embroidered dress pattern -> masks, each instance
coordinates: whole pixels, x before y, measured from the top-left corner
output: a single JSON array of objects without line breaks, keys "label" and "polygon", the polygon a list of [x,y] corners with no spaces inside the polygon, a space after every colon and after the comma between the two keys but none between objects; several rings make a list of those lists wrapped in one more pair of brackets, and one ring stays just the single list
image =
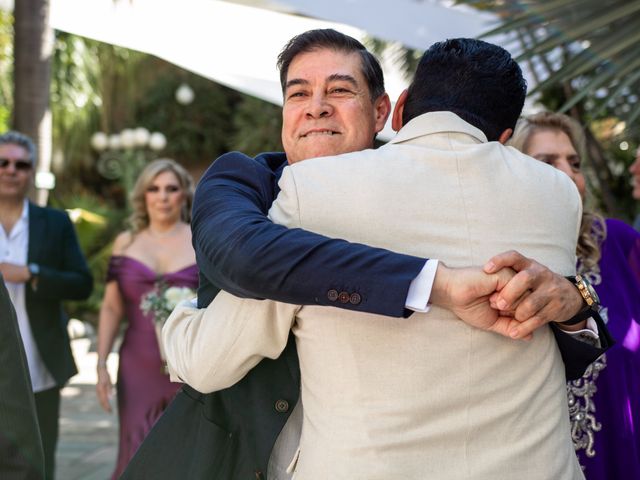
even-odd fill
[{"label": "embroidered dress pattern", "polygon": [[[594,395],[597,391],[596,381],[601,372],[606,368],[607,364],[606,354],[599,358],[589,366],[581,378],[567,383],[568,402],[571,425],[571,433],[575,451],[584,450],[584,454],[589,457],[594,457],[596,453],[594,449],[595,433],[602,429],[602,425],[597,421],[595,404],[593,400]],[[582,272],[582,267],[579,262],[578,271],[593,285],[600,285],[601,277],[597,264],[590,272]],[[601,308],[600,314],[604,322],[607,323],[607,308]]]}]

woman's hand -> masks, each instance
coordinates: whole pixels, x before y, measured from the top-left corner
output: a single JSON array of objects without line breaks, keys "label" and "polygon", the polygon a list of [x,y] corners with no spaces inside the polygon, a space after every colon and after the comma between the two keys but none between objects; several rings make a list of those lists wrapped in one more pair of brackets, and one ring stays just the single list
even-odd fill
[{"label": "woman's hand", "polygon": [[96,393],[100,404],[103,410],[109,413],[113,412],[110,403],[110,398],[113,394],[113,386],[106,366],[98,366],[97,371],[98,378],[96,386]]}]

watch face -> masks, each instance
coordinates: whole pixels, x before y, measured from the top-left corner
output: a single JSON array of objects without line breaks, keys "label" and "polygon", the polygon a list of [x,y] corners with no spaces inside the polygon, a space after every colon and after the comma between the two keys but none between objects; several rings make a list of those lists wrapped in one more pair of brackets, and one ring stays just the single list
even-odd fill
[{"label": "watch face", "polygon": [[587,281],[583,279],[585,285],[588,292],[592,298],[595,304],[600,305],[600,301],[599,297],[597,293],[591,284]]}]

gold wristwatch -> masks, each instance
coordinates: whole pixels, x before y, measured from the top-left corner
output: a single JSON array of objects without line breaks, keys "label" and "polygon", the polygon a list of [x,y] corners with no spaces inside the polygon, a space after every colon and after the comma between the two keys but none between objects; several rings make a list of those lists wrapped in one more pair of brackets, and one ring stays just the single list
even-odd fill
[{"label": "gold wristwatch", "polygon": [[576,287],[581,295],[586,306],[573,317],[564,322],[559,323],[563,325],[574,325],[598,313],[600,308],[600,300],[597,293],[589,281],[580,275],[564,277],[573,283]]}]

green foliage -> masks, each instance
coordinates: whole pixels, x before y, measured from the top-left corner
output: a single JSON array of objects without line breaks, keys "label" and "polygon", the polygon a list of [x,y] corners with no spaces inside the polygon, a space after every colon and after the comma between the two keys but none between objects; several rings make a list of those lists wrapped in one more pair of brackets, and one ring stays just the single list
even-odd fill
[{"label": "green foliage", "polygon": [[69,211],[76,228],[82,250],[88,257],[103,249],[105,238],[112,238],[123,229],[126,212],[119,209],[114,209],[112,205],[104,199],[100,198],[91,192],[78,190],[62,194],[55,190],[50,199],[50,203],[53,207]]},{"label": "green foliage", "polygon": [[13,103],[13,89],[12,84],[13,62],[13,18],[12,14],[0,9],[0,131],[5,131],[9,129],[11,121],[11,111]]},{"label": "green foliage", "polygon": [[282,151],[281,135],[282,123],[282,108],[250,96],[245,96],[236,108],[233,118],[234,133],[229,144],[230,150],[240,151],[252,156],[265,151]]},{"label": "green foliage", "polygon": [[57,32],[53,57],[50,102],[53,119],[53,139],[56,151],[68,160],[67,164],[73,164],[88,154],[88,144],[86,140],[99,123],[101,99],[99,92],[100,66],[98,62],[97,43],[93,42],[61,32]]},{"label": "green foliage", "polygon": [[11,114],[10,110],[5,106],[4,105],[0,105],[0,132],[3,132],[9,130],[10,126]]},{"label": "green foliage", "polygon": [[518,60],[530,60],[539,72],[541,80],[532,93],[541,92],[556,85],[569,85],[571,90],[558,110],[567,111],[577,105],[582,105],[594,119],[612,115],[627,123],[627,136],[637,141],[640,137],[640,126],[636,125],[640,118],[640,56],[637,51],[640,40],[640,0],[609,0],[605,1],[585,0],[530,0],[481,2],[468,0],[458,3],[479,4],[495,12],[503,19],[499,26],[487,32],[483,36],[508,33],[518,39],[523,51]]},{"label": "green foliage", "polygon": [[118,233],[123,230],[125,211],[121,209],[115,209],[108,202],[92,193],[82,190],[63,194],[55,190],[49,201],[53,207],[68,210],[71,218],[74,223],[80,244],[94,278],[94,289],[91,295],[87,300],[79,302],[70,302],[65,306],[69,315],[97,324],[97,316],[104,293],[104,286],[108,263],[111,253],[112,241]]},{"label": "green foliage", "polygon": [[371,37],[366,37],[363,44],[374,54],[381,59],[386,59],[402,71],[407,81],[411,80],[416,70],[421,57],[423,53],[422,51],[408,48],[397,42],[390,42]]},{"label": "green foliage", "polygon": [[54,171],[63,184],[74,184],[76,179],[95,185],[100,182],[95,171],[95,158],[89,142],[92,134],[97,130],[109,131],[124,128],[131,118],[137,90],[135,81],[140,61],[145,55],[122,48],[86,39],[58,31],[56,38],[52,70],[51,103],[53,119]]},{"label": "green foliage", "polygon": [[[136,124],[145,126],[149,130],[163,132],[169,143],[161,155],[176,159],[187,166],[210,161],[228,150],[227,143],[233,132],[232,114],[234,105],[241,98],[238,93],[201,77],[184,71],[153,57],[147,57],[144,62],[145,70],[154,72],[154,77],[138,100],[134,116]],[[193,89],[195,96],[192,104],[182,105],[175,100],[175,93],[181,83],[186,83]]]}]

